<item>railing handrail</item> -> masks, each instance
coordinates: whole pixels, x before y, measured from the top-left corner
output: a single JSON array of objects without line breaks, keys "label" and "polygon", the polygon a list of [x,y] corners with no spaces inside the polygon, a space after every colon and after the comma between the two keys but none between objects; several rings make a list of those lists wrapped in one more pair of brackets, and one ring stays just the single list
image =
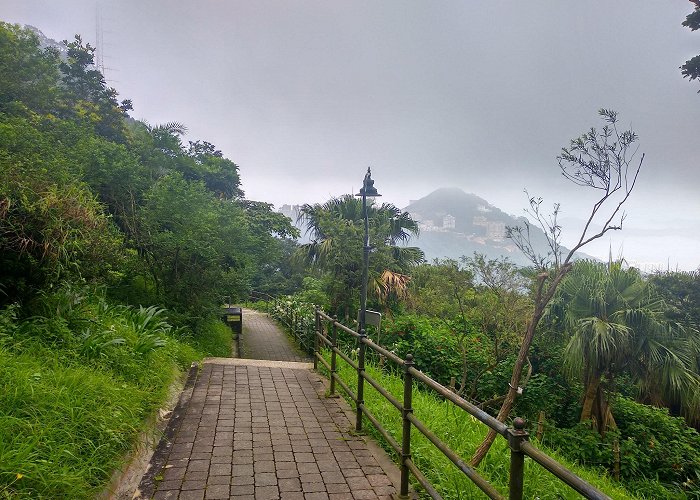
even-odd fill
[{"label": "railing handrail", "polygon": [[260,300],[260,299],[271,300],[276,300],[276,297],[266,293],[255,290],[251,290],[249,294],[251,299],[255,299]]},{"label": "railing handrail", "polygon": [[[408,493],[408,473],[412,473],[432,498],[442,498],[418,469],[410,455],[410,428],[414,427],[425,436],[490,498],[503,498],[501,494],[443,442],[413,414],[412,402],[413,380],[418,380],[458,407],[462,409],[506,439],[511,450],[511,462],[509,499],[520,500],[523,494],[524,456],[529,457],[583,496],[590,499],[611,500],[608,496],[530,443],[522,419],[515,419],[513,428],[509,427],[478,407],[467,401],[414,367],[411,354],[404,360],[367,338],[364,331],[355,332],[316,307],[314,354],[315,359],[321,362],[330,372],[331,385],[330,393],[334,394],[336,381],[356,404],[357,419],[356,428],[361,431],[363,415],[367,417],[400,456],[402,473],[400,496],[405,497]],[[377,381],[368,376],[364,369],[364,357],[367,346],[404,369],[404,403],[392,397],[387,397],[386,390],[379,390]],[[402,413],[404,424],[402,443],[398,443],[365,406],[363,398],[363,384],[366,379],[378,392]],[[357,365],[337,347],[337,329],[347,333],[357,340],[359,349]],[[355,395],[337,373],[337,355],[358,372],[358,389]],[[331,364],[327,362],[320,352],[321,345],[331,348]],[[331,340],[324,336],[321,321],[331,322]]]}]

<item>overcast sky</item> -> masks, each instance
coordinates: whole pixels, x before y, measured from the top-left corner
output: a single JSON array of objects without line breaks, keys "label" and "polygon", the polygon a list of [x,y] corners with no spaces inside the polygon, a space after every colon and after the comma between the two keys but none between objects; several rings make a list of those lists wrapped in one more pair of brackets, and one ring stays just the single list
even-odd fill
[{"label": "overcast sky", "polygon": [[[678,66],[700,52],[700,35],[680,25],[693,6],[688,0],[377,1],[157,0],[117,0],[100,2],[108,83],[134,102],[133,116],[153,124],[177,121],[189,127],[188,139],[209,140],[240,166],[246,197],[279,204],[322,201],[358,188],[368,165],[384,200],[402,207],[441,186],[455,186],[474,193],[510,213],[520,215],[526,203],[523,188],[546,199],[546,203],[561,202],[567,242],[574,237],[590,199],[560,176],[555,156],[568,141],[599,122],[595,111],[602,106],[619,111],[622,124],[636,129],[646,161],[629,205],[625,229],[585,250],[598,257],[622,253],[630,262],[694,269],[700,265],[700,207],[697,140],[700,129],[700,84],[682,79]],[[81,32],[86,41],[95,42],[97,3],[93,0],[0,0],[0,20],[36,26],[52,39],[63,40]]]}]

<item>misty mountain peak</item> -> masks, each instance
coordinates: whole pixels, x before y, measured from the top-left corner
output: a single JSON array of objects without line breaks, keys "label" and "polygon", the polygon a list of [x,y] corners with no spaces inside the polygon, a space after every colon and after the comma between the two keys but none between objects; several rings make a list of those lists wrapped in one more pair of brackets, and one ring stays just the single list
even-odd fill
[{"label": "misty mountain peak", "polygon": [[471,229],[475,217],[485,218],[492,221],[514,225],[514,219],[484,199],[474,194],[468,193],[457,187],[444,187],[436,190],[421,199],[411,201],[405,210],[413,214],[415,219],[424,223],[442,221],[446,216],[455,218],[456,229]]},{"label": "misty mountain peak", "polygon": [[432,192],[419,200],[412,200],[407,208],[411,207],[415,204],[425,204],[440,203],[446,205],[467,206],[480,206],[478,205],[489,206],[488,202],[474,194],[468,193],[457,187],[443,187]]},{"label": "misty mountain peak", "polygon": [[[523,220],[508,214],[477,195],[468,193],[457,187],[444,187],[436,190],[417,200],[412,200],[405,209],[419,223],[420,235],[413,243],[423,249],[428,259],[439,258],[450,258],[457,259],[463,255],[470,256],[475,252],[484,254],[491,259],[506,255],[518,264],[525,265],[529,263],[511,240],[507,238],[507,228],[523,224]],[[531,239],[538,252],[546,254],[548,249],[544,233],[538,227],[532,227]]]}]

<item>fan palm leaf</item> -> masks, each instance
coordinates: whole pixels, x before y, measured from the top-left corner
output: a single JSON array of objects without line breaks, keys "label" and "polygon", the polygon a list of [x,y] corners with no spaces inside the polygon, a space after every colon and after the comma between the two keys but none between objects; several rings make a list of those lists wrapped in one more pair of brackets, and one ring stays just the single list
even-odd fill
[{"label": "fan palm leaf", "polygon": [[[620,262],[604,264],[583,260],[576,265],[561,286],[557,305],[551,309],[563,313],[563,323],[570,336],[564,352],[566,373],[573,378],[581,380],[586,384],[599,384],[602,377],[614,377],[623,373],[629,374],[637,384],[642,399],[657,403],[669,398],[682,401],[689,412],[692,404],[697,409],[697,395],[700,390],[700,379],[694,371],[695,343],[679,325],[666,320],[664,302],[636,269],[624,269]],[[584,401],[582,420],[591,416],[584,413],[592,407],[591,401]],[[589,386],[586,391],[586,399],[600,393]]]},{"label": "fan palm leaf", "polygon": [[[343,281],[346,289],[343,293],[343,297],[347,298],[347,291],[357,286],[359,278],[352,273],[359,273],[362,256],[361,246],[364,229],[364,216],[362,200],[351,195],[346,195],[341,197],[333,198],[324,203],[306,204],[300,208],[297,222],[306,226],[306,234],[312,239],[309,243],[300,246],[296,256],[304,262],[328,271],[334,279]],[[377,297],[381,299],[381,291],[388,283],[382,280],[390,273],[396,276],[404,275],[414,266],[424,261],[424,254],[419,248],[405,246],[411,236],[418,234],[418,225],[408,213],[389,203],[376,204],[369,199],[367,209],[370,241],[372,245],[371,267],[368,273],[375,284],[373,289],[377,291]]]}]

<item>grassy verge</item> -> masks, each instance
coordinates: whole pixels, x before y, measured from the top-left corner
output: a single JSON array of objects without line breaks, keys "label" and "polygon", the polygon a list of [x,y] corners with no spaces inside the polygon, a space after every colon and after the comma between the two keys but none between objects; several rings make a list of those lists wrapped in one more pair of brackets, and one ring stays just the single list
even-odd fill
[{"label": "grassy verge", "polygon": [[167,388],[192,362],[206,356],[230,355],[231,339],[230,329],[213,319],[197,336],[173,329],[162,311],[109,305],[102,300],[84,297],[82,301],[66,308],[55,308],[25,319],[18,319],[16,310],[10,309],[0,312],[0,498],[95,498],[132,447],[147,418],[160,407],[167,397]]},{"label": "grassy verge", "polygon": [[214,319],[208,322],[203,329],[202,334],[190,337],[186,339],[187,344],[203,356],[210,357],[230,357],[232,350],[232,332],[231,328],[222,322]]},{"label": "grassy verge", "polygon": [[[468,459],[485,436],[488,429],[464,411],[426,391],[414,390],[413,404],[415,415],[463,458]],[[411,443],[413,457],[418,466],[445,499],[464,499],[481,498],[485,495],[426,439],[417,430],[413,429]],[[524,498],[553,499],[567,499],[582,498],[578,494],[530,459],[526,457]],[[507,497],[510,452],[504,439],[499,437],[479,469],[479,473]],[[615,499],[631,499],[636,497],[617,484],[602,471],[581,467],[567,460],[554,451],[544,448],[545,452],[578,475]],[[400,442],[402,421],[399,412],[373,388],[365,383],[365,404],[392,435]],[[400,378],[384,373],[377,366],[367,365],[367,373],[401,400],[403,392],[403,382]],[[339,374],[351,388],[356,389],[356,372],[339,359]],[[381,443],[383,439],[367,420],[364,428]]]}]

